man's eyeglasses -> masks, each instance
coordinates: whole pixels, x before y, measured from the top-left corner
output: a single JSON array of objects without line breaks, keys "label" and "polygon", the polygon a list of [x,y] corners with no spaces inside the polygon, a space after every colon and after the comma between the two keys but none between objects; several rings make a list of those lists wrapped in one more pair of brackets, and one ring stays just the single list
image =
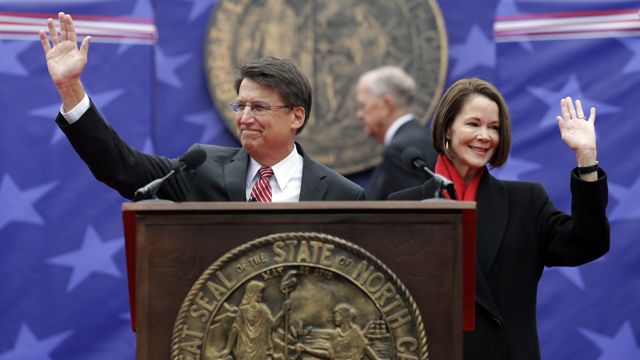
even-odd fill
[{"label": "man's eyeglasses", "polygon": [[234,103],[230,104],[232,108],[232,110],[236,113],[240,112],[244,112],[246,108],[250,108],[252,113],[255,115],[262,115],[274,109],[283,108],[287,108],[291,109],[295,106],[289,105],[274,105],[263,103],[252,103],[254,104],[240,102],[238,103]]}]

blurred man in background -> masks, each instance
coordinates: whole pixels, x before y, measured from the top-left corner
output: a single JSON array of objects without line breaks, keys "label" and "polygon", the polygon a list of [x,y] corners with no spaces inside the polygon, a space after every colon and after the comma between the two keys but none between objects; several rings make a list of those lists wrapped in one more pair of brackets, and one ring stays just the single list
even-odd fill
[{"label": "blurred man in background", "polygon": [[396,191],[421,184],[428,180],[429,176],[402,162],[402,152],[409,147],[419,149],[430,169],[434,168],[437,155],[432,145],[429,133],[417,120],[412,113],[412,108],[416,94],[416,84],[413,78],[402,69],[396,66],[384,66],[364,73],[360,78],[357,84],[357,118],[362,124],[367,135],[374,139],[384,147],[383,160],[375,169],[369,183],[366,195],[368,200],[386,200],[388,195]]}]

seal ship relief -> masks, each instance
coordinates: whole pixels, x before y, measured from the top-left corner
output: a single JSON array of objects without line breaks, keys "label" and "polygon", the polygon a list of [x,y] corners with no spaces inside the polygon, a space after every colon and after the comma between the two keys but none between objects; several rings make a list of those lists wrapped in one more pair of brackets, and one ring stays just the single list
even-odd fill
[{"label": "seal ship relief", "polygon": [[171,360],[201,360],[328,359],[353,360],[368,358],[372,360],[385,359],[428,360],[427,338],[419,310],[405,286],[384,264],[359,246],[339,238],[320,233],[281,233],[253,240],[229,252],[210,266],[194,284],[183,302],[174,327],[171,350]]}]

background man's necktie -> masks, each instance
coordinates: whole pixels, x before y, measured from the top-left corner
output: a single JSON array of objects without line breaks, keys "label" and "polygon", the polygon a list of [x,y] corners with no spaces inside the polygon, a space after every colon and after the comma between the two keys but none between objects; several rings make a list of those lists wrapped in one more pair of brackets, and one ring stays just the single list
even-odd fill
[{"label": "background man's necktie", "polygon": [[251,191],[250,197],[250,201],[267,202],[271,202],[272,196],[272,190],[269,181],[273,174],[273,170],[269,167],[264,167],[258,170],[260,177],[254,185]]}]

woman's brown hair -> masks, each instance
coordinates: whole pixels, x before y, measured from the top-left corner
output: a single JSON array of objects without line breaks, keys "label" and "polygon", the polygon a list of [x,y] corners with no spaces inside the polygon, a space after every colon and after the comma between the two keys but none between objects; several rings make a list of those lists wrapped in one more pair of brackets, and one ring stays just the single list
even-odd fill
[{"label": "woman's brown hair", "polygon": [[437,152],[451,157],[450,151],[446,145],[448,130],[466,102],[474,96],[484,96],[497,104],[499,111],[499,143],[494,155],[488,163],[494,168],[502,166],[506,163],[510,151],[511,143],[511,134],[510,115],[505,100],[497,89],[487,81],[477,78],[470,78],[458,80],[448,88],[440,100],[435,109],[432,124],[432,137],[433,145]]}]

